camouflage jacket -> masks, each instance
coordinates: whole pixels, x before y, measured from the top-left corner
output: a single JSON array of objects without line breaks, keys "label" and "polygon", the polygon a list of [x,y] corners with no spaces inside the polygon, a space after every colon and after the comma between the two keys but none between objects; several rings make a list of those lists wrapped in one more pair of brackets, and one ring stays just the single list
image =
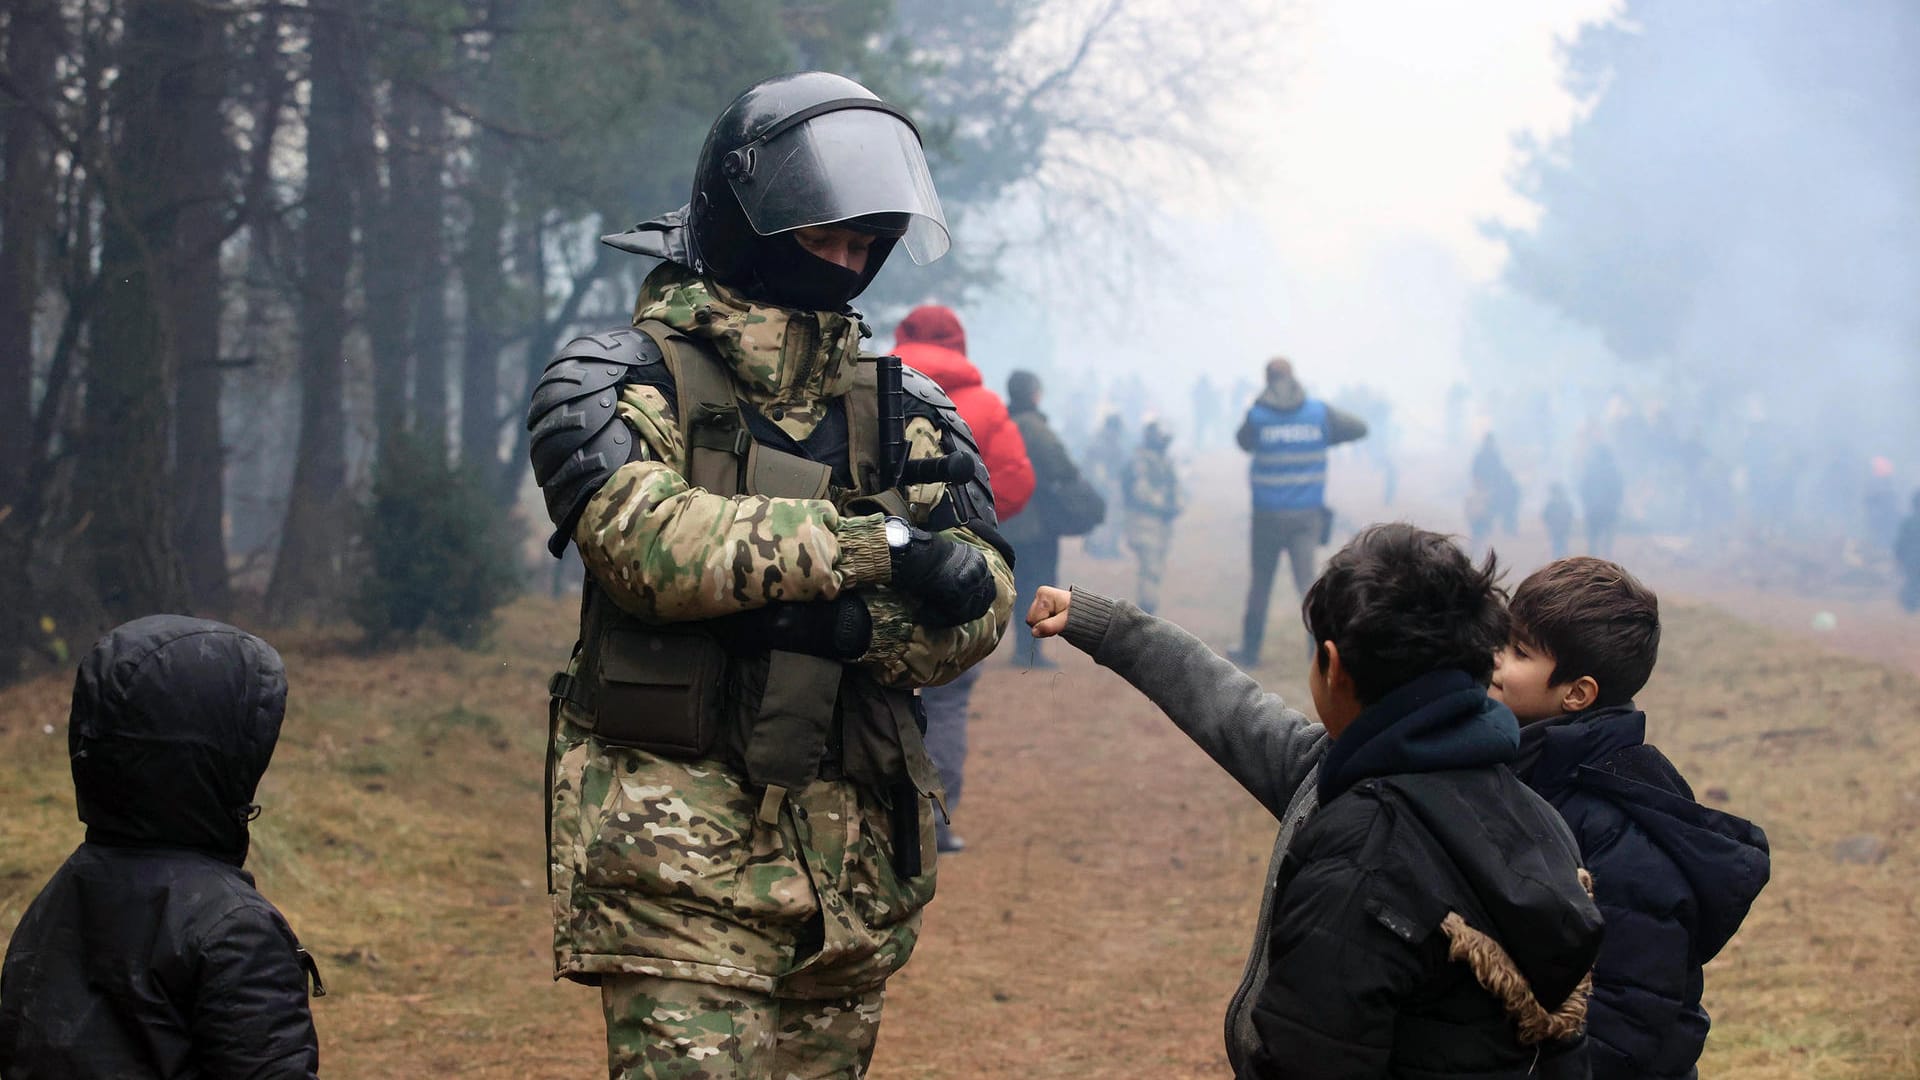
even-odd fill
[{"label": "camouflage jacket", "polygon": [[1163,451],[1141,446],[1127,463],[1122,479],[1124,501],[1127,511],[1167,520],[1177,517],[1184,509],[1184,495],[1177,472],[1170,457]]},{"label": "camouflage jacket", "polygon": [[[864,784],[822,781],[790,794],[774,826],[756,820],[760,794],[721,761],[678,761],[593,740],[566,707],[552,739],[550,804],[556,975],[587,980],[615,972],[655,974],[801,997],[845,996],[877,987],[907,959],[917,938],[918,912],[933,895],[931,815],[921,812],[928,871],[909,880],[895,876],[886,808]],[[591,498],[572,535],[590,573],[612,601],[643,622],[669,623],[710,619],[780,601],[826,600],[857,590],[873,614],[873,644],[857,662],[884,685],[911,687],[948,681],[992,651],[1010,618],[1014,594],[1010,568],[993,548],[964,528],[944,534],[984,551],[998,587],[990,613],[959,627],[932,631],[915,622],[915,601],[886,587],[891,565],[879,514],[847,514],[832,501],[717,495],[689,485],[680,430],[667,396],[651,385],[627,385],[617,411],[636,436],[639,452]],[[636,306],[635,322],[655,319],[712,344],[734,372],[739,397],[798,440],[827,417],[829,402],[853,389],[863,328],[856,318],[753,305],[671,263],[650,275]],[[906,431],[915,458],[940,453],[940,432],[926,419],[914,419]],[[923,524],[945,496],[940,484],[909,489],[910,515]],[[810,953],[799,943],[823,925],[825,938]]]},{"label": "camouflage jacket", "polygon": [[[885,587],[891,565],[880,514],[846,516],[830,501],[714,495],[688,485],[678,424],[663,394],[650,386],[625,386],[617,409],[639,438],[643,458],[621,466],[589,502],[574,531],[575,542],[589,571],[622,609],[644,620],[666,623],[714,618],[780,601],[831,600],[845,590],[862,590],[874,619],[873,643],[862,661],[886,685],[920,686],[946,683],[993,651],[1013,612],[1012,570],[991,546],[964,528],[944,534],[983,551],[1000,588],[990,613],[955,629],[929,630],[913,621],[913,601]],[[651,318],[713,343],[737,376],[741,397],[797,440],[806,438],[826,415],[829,403],[852,390],[864,327],[853,317],[753,305],[669,262],[649,276],[636,307],[635,323]],[[917,417],[906,425],[911,457],[941,454],[940,433],[931,422]],[[943,484],[909,488],[911,515],[922,524],[946,495]]]}]

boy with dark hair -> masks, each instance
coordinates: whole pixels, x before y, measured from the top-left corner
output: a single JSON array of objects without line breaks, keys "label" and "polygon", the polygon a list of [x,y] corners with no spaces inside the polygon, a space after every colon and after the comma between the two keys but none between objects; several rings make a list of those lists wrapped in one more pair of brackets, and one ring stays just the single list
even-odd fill
[{"label": "boy with dark hair", "polygon": [[164,1077],[185,1080],[311,1080],[318,1072],[318,1046],[306,995],[324,993],[312,960],[244,869],[256,789],[277,741],[286,701],[285,670],[277,653],[261,639],[225,624],[176,616],[153,616],[122,625],[100,640],[78,668],[67,735],[79,814],[87,837],[30,905],[11,939],[0,978],[0,1075],[12,1080],[72,1080],[85,1077]]},{"label": "boy with dark hair", "polygon": [[1478,568],[1447,538],[1405,524],[1367,528],[1335,556],[1307,593],[1302,613],[1315,645],[1308,682],[1321,723],[1312,723],[1188,633],[1133,606],[1083,591],[1040,590],[1027,619],[1037,637],[1059,634],[1135,685],[1281,821],[1247,973],[1227,1013],[1227,1049],[1236,1076],[1284,1078],[1469,1075],[1482,1078],[1586,1076],[1581,1027],[1589,971],[1602,924],[1584,886],[1573,839],[1557,815],[1508,771],[1520,738],[1513,714],[1485,694],[1496,651],[1506,637],[1506,617],[1493,559]]},{"label": "boy with dark hair", "polygon": [[1608,928],[1596,965],[1587,1025],[1595,1080],[1692,1078],[1710,1025],[1701,1003],[1704,966],[1730,939],[1770,875],[1765,833],[1745,820],[1697,804],[1687,783],[1661,752],[1645,742],[1646,718],[1632,703],[1655,667],[1661,631],[1656,596],[1624,569],[1603,559],[1580,556],[1556,561],[1530,575],[1513,595],[1511,636],[1494,672],[1491,695],[1511,708],[1522,724],[1517,774],[1561,813],[1577,838]]}]

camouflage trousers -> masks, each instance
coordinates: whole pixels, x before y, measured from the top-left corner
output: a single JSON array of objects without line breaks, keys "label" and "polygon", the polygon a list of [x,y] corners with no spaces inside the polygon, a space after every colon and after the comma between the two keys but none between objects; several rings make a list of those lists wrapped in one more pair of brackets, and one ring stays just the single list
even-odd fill
[{"label": "camouflage trousers", "polygon": [[1128,547],[1135,554],[1138,564],[1138,583],[1136,601],[1141,610],[1151,613],[1157,609],[1160,587],[1168,558],[1173,521],[1154,514],[1131,510],[1126,514],[1125,533]]},{"label": "camouflage trousers", "polygon": [[878,988],[858,996],[827,1001],[781,998],[733,987],[639,975],[609,975],[602,979],[602,994],[608,1042],[610,1080],[857,1080],[864,1075],[876,1046],[884,993]]}]

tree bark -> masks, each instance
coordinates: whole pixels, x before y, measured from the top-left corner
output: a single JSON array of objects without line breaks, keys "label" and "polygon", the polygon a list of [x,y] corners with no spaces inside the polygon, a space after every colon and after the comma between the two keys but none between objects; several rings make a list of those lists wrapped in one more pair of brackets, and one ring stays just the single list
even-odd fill
[{"label": "tree bark", "polygon": [[381,155],[370,140],[357,140],[354,149],[359,204],[366,227],[364,241],[365,323],[371,355],[376,459],[384,459],[408,427],[407,392],[411,374],[409,351],[414,254],[407,243],[405,191],[408,173],[401,163],[403,151],[397,144],[406,139],[405,126],[397,111],[391,111],[385,153],[385,182],[382,177]]},{"label": "tree bark", "polygon": [[416,444],[444,461],[448,448],[449,414],[447,285],[448,271],[445,260],[445,115],[440,105],[416,88],[404,87],[406,106],[413,143],[407,154],[409,227],[414,265],[414,278],[409,282],[412,304],[410,353],[414,364],[413,413]]},{"label": "tree bark", "polygon": [[183,204],[176,180],[186,171],[187,114],[172,104],[190,96],[200,48],[212,10],[195,5],[153,2],[130,6],[120,48],[120,70],[110,101],[116,135],[101,188],[106,205],[102,235],[102,288],[91,323],[83,435],[77,446],[77,494],[85,515],[85,539],[92,582],[107,613],[116,620],[188,607],[188,590],[173,531],[173,476],[169,468],[172,409],[179,329],[167,304]]},{"label": "tree bark", "polygon": [[194,606],[202,610],[225,611],[229,604],[221,414],[222,386],[220,326],[223,307],[219,249],[228,230],[225,184],[229,169],[236,165],[235,146],[226,134],[222,106],[227,91],[226,30],[211,18],[201,18],[195,61],[188,70],[184,94],[169,104],[181,116],[183,153],[176,191],[183,204],[167,286],[179,365],[175,401],[176,536]]},{"label": "tree bark", "polygon": [[462,464],[476,476],[492,476],[499,468],[500,429],[498,420],[506,290],[502,260],[502,236],[506,221],[507,152],[497,135],[483,131],[477,134],[472,149],[476,162],[465,197],[470,215],[460,264],[464,317],[460,452]]},{"label": "tree bark", "polygon": [[306,158],[305,218],[300,230],[303,259],[299,310],[301,407],[299,444],[281,545],[266,599],[269,615],[282,621],[331,614],[342,598],[344,579],[343,555],[348,537],[343,386],[346,288],[352,254],[353,204],[347,165],[352,160],[355,112],[365,93],[365,56],[356,39],[358,3],[345,0],[337,6],[314,9],[310,19],[312,63]]},{"label": "tree bark", "polygon": [[0,96],[0,212],[0,506],[18,507],[31,454],[33,350],[33,327],[42,289],[43,239],[51,228],[56,206],[50,166],[50,139],[35,111],[53,107],[54,62],[58,53],[59,28],[57,7],[52,0],[17,0],[7,20],[5,63],[25,101]]}]

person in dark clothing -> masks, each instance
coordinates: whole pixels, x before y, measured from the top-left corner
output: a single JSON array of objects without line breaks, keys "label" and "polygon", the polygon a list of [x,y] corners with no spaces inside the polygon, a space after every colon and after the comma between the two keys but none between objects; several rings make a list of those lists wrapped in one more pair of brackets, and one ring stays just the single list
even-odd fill
[{"label": "person in dark clothing", "polygon": [[1516,533],[1519,501],[1519,485],[1512,472],[1506,465],[1492,433],[1487,433],[1472,462],[1471,475],[1475,487],[1485,492],[1492,521],[1498,522],[1509,535]]},{"label": "person in dark clothing", "polygon": [[304,1080],[318,1074],[318,1045],[306,995],[325,993],[312,960],[245,870],[254,794],[277,741],[285,704],[287,679],[279,656],[262,639],[219,623],[176,616],[153,616],[125,624],[101,639],[80,666],[71,705],[68,740],[79,814],[87,837],[27,909],[11,940],[0,976],[0,1074],[11,1080],[148,1077],[170,1080]]},{"label": "person in dark clothing", "polygon": [[[1066,447],[1039,408],[1042,386],[1037,374],[1015,370],[1008,379],[1007,406],[1023,440],[1035,480],[1035,493],[1027,512],[1001,525],[1002,537],[1015,548],[1016,613],[1030,606],[1038,588],[1057,580],[1061,537],[1083,534],[1105,519],[1105,502],[1085,480]],[[1037,640],[1028,632],[1011,631],[1015,641],[1015,662],[1034,669],[1058,666],[1042,654]]]},{"label": "person in dark clothing", "polygon": [[1660,751],[1646,742],[1646,717],[1632,703],[1654,669],[1660,634],[1657,598],[1622,568],[1598,558],[1578,557],[1553,562],[1524,580],[1513,596],[1511,641],[1499,658],[1491,691],[1521,719],[1521,753],[1515,769],[1522,779],[1556,808],[1571,827],[1596,884],[1596,898],[1608,927],[1595,967],[1587,1025],[1595,1080],[1692,1078],[1710,1026],[1702,1000],[1703,968],[1729,941],[1769,877],[1769,850],[1763,830],[1746,820],[1697,804],[1687,782]]},{"label": "person in dark clothing", "polygon": [[1920,492],[1916,492],[1912,498],[1909,515],[1900,523],[1894,539],[1894,556],[1903,577],[1899,600],[1904,610],[1910,613],[1920,611]]},{"label": "person in dark clothing", "polygon": [[1281,821],[1253,947],[1225,1023],[1228,1058],[1237,1077],[1302,1079],[1369,1077],[1585,1077],[1585,988],[1602,929],[1568,826],[1509,770],[1520,736],[1513,714],[1486,694],[1495,651],[1506,638],[1506,617],[1493,560],[1477,568],[1447,538],[1404,524],[1367,528],[1336,555],[1305,597],[1302,614],[1316,647],[1308,682],[1321,723],[1311,723],[1189,634],[1130,605],[1080,590],[1042,589],[1027,617],[1037,636],[1063,635],[1144,693]]},{"label": "person in dark clothing", "polygon": [[1244,668],[1257,666],[1263,643],[1272,588],[1282,552],[1288,558],[1297,593],[1303,596],[1314,577],[1315,553],[1329,531],[1329,511],[1324,502],[1328,447],[1364,437],[1369,429],[1363,420],[1306,395],[1287,359],[1275,358],[1266,365],[1266,389],[1250,408],[1235,437],[1240,448],[1252,455],[1250,478],[1252,492],[1251,567],[1241,646],[1231,657]]},{"label": "person in dark clothing", "polygon": [[1550,486],[1549,496],[1543,508],[1542,519],[1549,537],[1552,558],[1557,560],[1566,557],[1574,519],[1574,511],[1572,503],[1563,484],[1555,483]]},{"label": "person in dark clothing", "polygon": [[1611,556],[1624,494],[1623,478],[1610,448],[1603,444],[1594,447],[1587,460],[1580,482],[1582,509],[1586,524],[1588,554],[1604,558]]}]

